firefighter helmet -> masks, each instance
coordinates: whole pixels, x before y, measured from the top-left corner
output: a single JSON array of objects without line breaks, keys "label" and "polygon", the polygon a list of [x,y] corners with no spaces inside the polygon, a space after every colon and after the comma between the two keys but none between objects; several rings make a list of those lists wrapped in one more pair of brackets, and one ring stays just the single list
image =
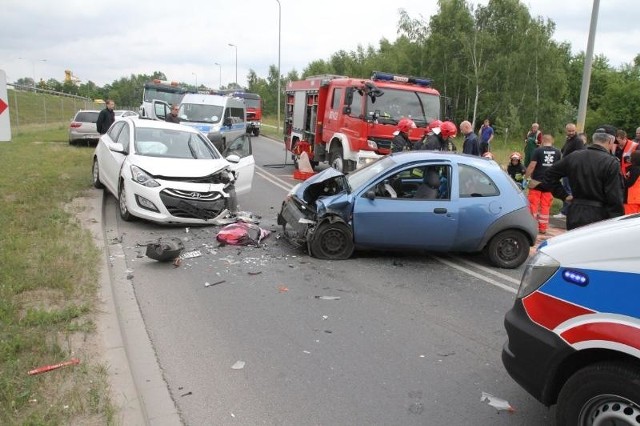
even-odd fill
[{"label": "firefighter helmet", "polygon": [[451,137],[455,137],[457,134],[457,128],[455,124],[450,121],[445,121],[440,125],[441,133],[442,138],[446,139]]},{"label": "firefighter helmet", "polygon": [[413,128],[416,128],[416,125],[414,121],[408,118],[402,118],[398,123],[398,129],[400,132],[407,133]]},{"label": "firefighter helmet", "polygon": [[439,128],[442,124],[442,121],[437,119],[435,119],[428,124],[426,130],[427,133],[431,131],[435,128]]}]

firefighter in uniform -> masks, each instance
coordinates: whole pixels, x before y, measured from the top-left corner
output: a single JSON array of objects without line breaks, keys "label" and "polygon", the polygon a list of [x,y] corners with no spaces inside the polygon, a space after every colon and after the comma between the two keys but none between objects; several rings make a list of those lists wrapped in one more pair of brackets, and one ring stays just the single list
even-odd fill
[{"label": "firefighter in uniform", "polygon": [[432,130],[422,142],[421,146],[415,149],[443,151],[457,151],[456,147],[453,143],[453,139],[457,134],[457,127],[452,121],[446,121],[441,124],[439,128],[433,128]]},{"label": "firefighter in uniform", "polygon": [[400,152],[406,149],[407,150],[411,149],[411,142],[409,138],[409,132],[412,128],[416,128],[415,122],[413,120],[406,118],[402,118],[398,123],[397,129],[394,133],[394,137],[391,143],[391,148],[392,152]]},{"label": "firefighter in uniform", "polygon": [[[548,169],[544,175],[543,188],[551,191],[556,198],[569,202],[566,225],[568,230],[603,220],[623,215],[623,185],[621,177],[619,161],[610,153],[615,140],[616,129],[611,126],[605,125],[598,127],[592,137],[593,143],[585,149],[574,152],[570,155],[563,158]],[[571,185],[572,195],[568,195],[559,180],[563,177],[567,177]]]}]

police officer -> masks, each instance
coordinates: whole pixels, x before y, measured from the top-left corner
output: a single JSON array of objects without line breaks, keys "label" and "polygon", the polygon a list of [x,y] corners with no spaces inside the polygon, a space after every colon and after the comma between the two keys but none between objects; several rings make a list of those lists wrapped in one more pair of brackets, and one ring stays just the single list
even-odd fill
[{"label": "police officer", "polygon": [[[592,138],[593,144],[582,150],[575,151],[550,167],[544,175],[543,187],[552,191],[554,197],[569,202],[566,225],[568,230],[599,221],[623,215],[623,190],[619,162],[610,152],[614,145],[616,129],[608,125],[602,125],[597,128]],[[563,177],[567,177],[571,183],[572,196],[568,194],[559,180]]]}]

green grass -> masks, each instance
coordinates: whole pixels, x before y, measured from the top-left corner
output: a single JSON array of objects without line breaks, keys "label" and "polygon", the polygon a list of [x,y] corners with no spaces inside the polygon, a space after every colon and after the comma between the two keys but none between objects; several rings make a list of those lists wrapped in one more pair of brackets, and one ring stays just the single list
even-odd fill
[{"label": "green grass", "polygon": [[[40,125],[24,125],[15,135],[12,142],[0,143],[0,162],[3,172],[0,176],[0,425],[105,424],[114,424],[114,411],[109,399],[107,372],[84,342],[95,338],[94,318],[96,314],[99,250],[95,247],[91,235],[79,225],[73,216],[65,211],[65,205],[91,187],[91,149],[69,147],[66,124],[42,129]],[[81,357],[81,364],[34,376],[27,375],[28,371],[38,366],[59,363],[73,357]]]}]

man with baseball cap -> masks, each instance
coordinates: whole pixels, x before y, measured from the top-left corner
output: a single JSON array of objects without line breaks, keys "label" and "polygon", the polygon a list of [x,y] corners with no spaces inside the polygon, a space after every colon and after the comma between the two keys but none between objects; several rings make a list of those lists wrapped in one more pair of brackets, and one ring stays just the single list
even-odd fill
[{"label": "man with baseball cap", "polygon": [[[568,230],[599,221],[623,215],[623,184],[618,160],[611,153],[615,140],[616,128],[609,125],[602,125],[597,127],[592,137],[593,143],[585,149],[573,152],[570,156],[566,156],[549,168],[544,175],[543,188],[551,191],[555,198],[569,202],[566,225]],[[571,185],[572,195],[568,195],[559,180],[563,177],[567,177]]]}]

